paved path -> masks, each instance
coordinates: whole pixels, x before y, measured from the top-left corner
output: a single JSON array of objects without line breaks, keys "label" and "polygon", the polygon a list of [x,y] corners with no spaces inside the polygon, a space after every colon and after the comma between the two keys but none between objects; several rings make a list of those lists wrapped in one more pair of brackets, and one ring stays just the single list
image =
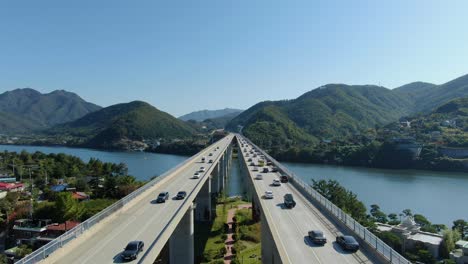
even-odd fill
[{"label": "paved path", "polygon": [[238,209],[252,208],[251,204],[241,204],[243,205],[239,205],[235,208],[228,210],[227,218],[226,222],[228,225],[228,229],[227,238],[225,241],[226,253],[224,256],[224,263],[226,264],[230,264],[232,259],[236,256],[232,252],[232,245],[233,247],[235,241],[232,238],[234,231],[232,228],[233,220],[235,213]]}]

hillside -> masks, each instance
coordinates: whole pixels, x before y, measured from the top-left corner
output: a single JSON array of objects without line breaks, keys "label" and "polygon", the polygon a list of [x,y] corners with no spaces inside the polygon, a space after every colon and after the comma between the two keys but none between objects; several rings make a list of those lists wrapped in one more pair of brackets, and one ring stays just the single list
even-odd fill
[{"label": "hillside", "polygon": [[123,141],[127,140],[132,141],[140,141],[144,139],[148,140],[184,138],[192,136],[195,132],[190,126],[168,114],[159,110],[145,102],[137,101],[114,105],[89,114],[75,121],[54,127],[48,132],[51,134],[68,135],[85,139],[84,144],[85,146],[101,148],[114,148]]},{"label": "hillside", "polygon": [[89,113],[99,110],[101,107],[85,101],[76,94],[61,90],[59,90],[46,94],[42,94],[34,89],[27,88],[23,89],[18,89],[0,94],[0,125],[3,133],[24,133],[46,128],[50,126],[71,121],[84,116]]},{"label": "hillside", "polygon": [[208,119],[213,119],[236,115],[242,112],[243,110],[227,108],[219,110],[205,110],[197,111],[184,115],[178,118],[184,121],[193,120],[200,122],[204,121]]},{"label": "hillside", "polygon": [[[360,86],[356,85],[352,86],[341,84],[330,84],[311,91],[293,100],[286,101],[264,102],[258,104],[245,111],[231,121],[228,125],[229,129],[236,130],[239,125],[243,127],[243,133],[264,146],[269,146],[271,141],[288,142],[292,145],[315,142],[319,140],[348,136],[367,128],[388,123],[408,113],[412,102],[406,98],[395,93],[388,89],[382,87],[367,85]],[[270,138],[267,143],[259,141],[263,138]]]}]

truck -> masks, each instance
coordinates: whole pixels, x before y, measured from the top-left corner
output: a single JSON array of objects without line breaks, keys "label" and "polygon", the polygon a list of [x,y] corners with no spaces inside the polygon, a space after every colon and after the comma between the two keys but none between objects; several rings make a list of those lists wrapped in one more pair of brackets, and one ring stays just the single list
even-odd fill
[{"label": "truck", "polygon": [[295,202],[292,194],[288,193],[284,195],[284,204],[286,208],[294,208],[296,204],[296,202]]}]

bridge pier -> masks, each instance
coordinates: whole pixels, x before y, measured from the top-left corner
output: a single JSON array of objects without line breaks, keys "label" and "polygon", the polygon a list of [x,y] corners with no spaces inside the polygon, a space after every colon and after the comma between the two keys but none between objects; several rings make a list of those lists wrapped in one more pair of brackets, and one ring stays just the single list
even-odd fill
[{"label": "bridge pier", "polygon": [[212,172],[211,177],[212,175],[211,184],[211,189],[214,194],[218,195],[220,191],[220,168],[219,164],[216,164],[215,167]]},{"label": "bridge pier", "polygon": [[194,206],[192,205],[187,211],[179,223],[171,236],[169,240],[169,264],[181,264],[194,263]]},{"label": "bridge pier", "polygon": [[203,185],[200,191],[195,199],[196,206],[195,213],[195,220],[198,221],[211,221],[212,217],[212,199],[211,180],[211,176]]},{"label": "bridge pier", "polygon": [[261,228],[261,253],[262,263],[280,264],[282,263],[281,258],[278,251],[269,227],[267,223],[267,222],[262,213]]}]

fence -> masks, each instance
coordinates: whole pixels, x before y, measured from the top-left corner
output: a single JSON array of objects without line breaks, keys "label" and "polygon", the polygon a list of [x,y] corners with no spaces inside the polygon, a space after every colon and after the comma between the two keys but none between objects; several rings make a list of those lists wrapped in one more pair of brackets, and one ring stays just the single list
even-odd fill
[{"label": "fence", "polygon": [[[76,238],[95,225],[110,215],[123,207],[135,198],[152,187],[163,179],[192,161],[198,157],[199,152],[165,173],[161,176],[157,177],[138,189],[103,210],[65,233],[25,257],[17,262],[19,264],[34,264],[48,257],[52,253]],[[206,151],[210,146],[199,153]]]},{"label": "fence", "polygon": [[294,184],[298,187],[302,189],[304,193],[317,202],[333,216],[340,221],[351,230],[369,246],[374,249],[387,260],[391,263],[400,264],[411,264],[411,262],[406,259],[363,226],[315,190],[308,184],[291,172],[284,166],[260,148],[251,142],[249,139],[245,138],[248,142],[258,150],[280,170],[289,176]]}]

